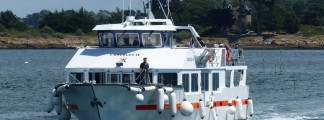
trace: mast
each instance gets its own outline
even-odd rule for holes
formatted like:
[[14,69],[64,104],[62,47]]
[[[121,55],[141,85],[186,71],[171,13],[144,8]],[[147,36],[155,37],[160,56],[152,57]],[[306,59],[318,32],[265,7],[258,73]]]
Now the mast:
[[148,8],[149,6],[148,10],[149,8],[148,12],[149,10],[148,15],[149,20],[152,16],[151,15],[151,0],[148,0],[148,6],[149,4]]

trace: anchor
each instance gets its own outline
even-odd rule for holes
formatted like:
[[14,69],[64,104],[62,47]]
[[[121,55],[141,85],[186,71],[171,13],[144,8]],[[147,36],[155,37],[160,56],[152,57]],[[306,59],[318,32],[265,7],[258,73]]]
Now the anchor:
[[90,103],[93,109],[95,105],[98,106],[99,105],[102,109],[103,107],[103,106],[101,102],[99,101],[97,101],[99,100],[95,97],[93,101],[90,102]]

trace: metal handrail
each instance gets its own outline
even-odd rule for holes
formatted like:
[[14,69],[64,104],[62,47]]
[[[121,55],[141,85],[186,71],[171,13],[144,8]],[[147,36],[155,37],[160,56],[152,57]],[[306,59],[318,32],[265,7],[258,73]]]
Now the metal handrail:
[[78,83],[82,83],[80,81],[71,74],[69,72],[70,77],[71,75],[73,79],[75,79]]

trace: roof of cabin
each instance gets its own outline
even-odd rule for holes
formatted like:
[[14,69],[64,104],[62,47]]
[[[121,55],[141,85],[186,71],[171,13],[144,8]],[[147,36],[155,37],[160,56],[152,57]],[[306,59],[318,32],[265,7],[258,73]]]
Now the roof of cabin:
[[120,68],[138,68],[143,61],[143,57],[147,57],[150,68],[169,69],[192,68],[196,68],[195,61],[189,61],[188,58],[194,59],[191,49],[181,49],[159,48],[144,48],[146,49],[140,48],[89,48],[83,49],[83,48],[78,50],[78,51],[71,60],[65,68],[116,68],[116,62],[123,62],[123,66]]
[[[139,20],[135,20],[131,22],[127,21],[123,23],[119,24],[107,24],[97,25],[92,29],[95,31],[113,30],[149,30],[166,31],[176,31],[176,30],[171,20],[167,19],[141,19]],[[162,25],[152,25],[149,23],[158,23]],[[141,25],[133,25],[137,23],[143,24]],[[162,23],[164,24],[161,24]]]

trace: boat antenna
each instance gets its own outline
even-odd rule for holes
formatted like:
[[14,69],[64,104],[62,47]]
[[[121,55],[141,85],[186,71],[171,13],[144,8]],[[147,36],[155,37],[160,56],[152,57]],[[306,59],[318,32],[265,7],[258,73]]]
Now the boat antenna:
[[170,13],[170,7],[169,6],[170,0],[167,0],[167,4],[168,8],[167,19],[169,17]]
[[161,10],[162,9],[164,16],[165,14],[166,19],[168,19],[167,15],[166,14],[160,1],[161,0],[158,0]]
[[144,13],[143,17],[146,17],[146,7],[144,1],[143,1]]
[[129,16],[131,16],[131,9],[132,11],[131,6],[131,0],[130,0],[129,11]]
[[148,0],[149,9],[148,16],[149,20],[151,17],[151,0]]
[[122,18],[122,24],[124,20],[124,0],[123,1],[123,5]]

